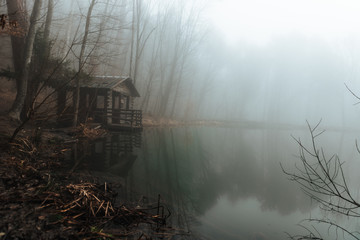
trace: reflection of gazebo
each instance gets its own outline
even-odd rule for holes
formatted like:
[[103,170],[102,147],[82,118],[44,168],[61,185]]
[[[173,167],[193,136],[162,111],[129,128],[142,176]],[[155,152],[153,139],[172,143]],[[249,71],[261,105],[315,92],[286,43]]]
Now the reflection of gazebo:
[[90,169],[95,169],[98,171],[104,171],[109,172],[118,176],[126,177],[133,166],[137,159],[136,150],[134,149],[139,149],[141,147],[142,135],[140,132],[123,132],[120,134],[115,133],[94,141],[90,148],[91,152],[87,156],[88,161]]
[[[111,128],[142,128],[142,114],[141,110],[133,110],[132,107],[133,97],[141,97],[133,84],[131,79],[127,77],[109,76],[97,76],[80,82],[80,96],[79,121],[84,122],[89,118],[93,118],[93,122],[102,123]],[[66,98],[67,94],[64,92],[58,95],[58,112],[61,113],[66,109]]]

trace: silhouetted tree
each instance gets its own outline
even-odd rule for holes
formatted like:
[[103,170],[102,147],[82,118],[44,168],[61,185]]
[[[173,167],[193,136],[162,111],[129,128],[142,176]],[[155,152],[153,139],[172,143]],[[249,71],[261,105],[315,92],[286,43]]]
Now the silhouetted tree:
[[[82,40],[80,54],[78,58],[78,72],[80,73],[82,70],[86,61],[84,60],[85,50],[87,43],[89,32],[91,17],[94,6],[96,4],[96,0],[92,0],[88,9],[88,14],[87,12],[85,27],[84,34]],[[75,83],[74,102],[75,104],[74,108],[74,112],[73,127],[77,126],[78,122],[79,107],[80,89],[80,79],[81,78],[77,77]]]
[[[17,83],[17,93],[16,98],[10,111],[9,116],[15,119],[20,120],[20,115],[23,108],[26,96],[28,84],[29,74],[32,57],[33,46],[35,38],[37,25],[40,14],[41,4],[42,6],[42,0],[35,0],[31,16],[30,21],[29,29],[26,36],[26,40],[24,46],[24,50],[22,56],[21,61],[19,66],[22,66],[22,69],[16,69],[20,71]],[[13,46],[14,49],[18,46]]]
[[[304,192],[312,199],[319,203],[319,207],[324,211],[342,215],[350,219],[360,217],[360,202],[351,188],[348,183],[342,166],[344,164],[337,155],[332,155],[331,157],[327,157],[323,149],[317,146],[316,138],[321,135],[324,131],[319,131],[318,129],[320,122],[314,127],[307,123],[310,134],[311,144],[307,146],[299,139],[295,139],[299,147],[299,155],[300,165],[296,165],[296,172],[289,172],[282,167],[283,171],[291,180],[299,184]],[[313,222],[326,224],[334,228],[336,232],[341,231],[342,233],[353,239],[360,239],[359,232],[350,230],[334,222],[335,221],[312,218],[306,220]],[[310,232],[308,236],[289,236],[293,239],[323,239],[318,232]],[[358,147],[359,154],[360,152]]]

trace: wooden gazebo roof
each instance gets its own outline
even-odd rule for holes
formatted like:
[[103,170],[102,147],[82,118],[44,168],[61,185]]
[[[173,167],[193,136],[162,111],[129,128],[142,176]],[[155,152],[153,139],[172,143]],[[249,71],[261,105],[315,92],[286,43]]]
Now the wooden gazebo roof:
[[80,82],[80,87],[85,88],[109,89],[113,91],[118,92],[122,94],[134,97],[140,97],[140,95],[134,85],[131,78],[127,77],[117,76],[95,76]]

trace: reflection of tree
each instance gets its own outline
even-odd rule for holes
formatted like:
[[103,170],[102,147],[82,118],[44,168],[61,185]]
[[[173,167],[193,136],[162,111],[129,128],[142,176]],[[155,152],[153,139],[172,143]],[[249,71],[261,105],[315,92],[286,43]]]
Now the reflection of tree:
[[[157,201],[158,194],[160,194],[162,203],[168,205],[172,212],[172,220],[173,224],[184,229],[189,229],[188,223],[194,224],[192,216],[202,215],[216,205],[219,198],[225,196],[233,202],[243,199],[257,199],[264,209],[274,209],[284,214],[296,210],[301,204],[296,190],[290,188],[291,184],[283,180],[281,172],[277,164],[280,160],[280,152],[273,151],[267,155],[264,161],[259,160],[259,156],[255,150],[265,151],[264,146],[248,136],[254,136],[254,131],[218,128],[175,128],[173,129],[145,129],[142,135],[142,148],[132,152],[137,158],[129,164],[123,162],[125,157],[132,154],[106,154],[100,153],[92,159],[102,165],[105,156],[111,156],[109,166],[102,170],[114,172],[115,166],[119,166],[119,170],[115,170],[117,174],[125,179],[125,185],[123,191],[128,201],[138,202],[142,195],[146,195],[146,204]],[[276,148],[277,141],[282,142],[281,135],[275,135],[275,131],[266,131],[268,135],[268,141],[272,138],[275,143],[268,146],[270,148]],[[119,147],[119,136],[110,140],[113,147]],[[256,136],[261,138],[262,132],[258,131]],[[106,144],[102,142],[104,150]],[[124,172],[126,168],[126,174],[118,174]]]
[[184,230],[189,230],[189,224],[193,211],[193,203],[196,198],[195,194],[196,192],[194,182],[197,177],[198,168],[194,165],[204,160],[194,161],[199,157],[194,155],[197,144],[190,131],[180,131],[177,129],[153,129],[143,131],[143,144],[139,159],[132,168],[126,181],[134,181],[135,191],[148,194],[150,202],[156,200],[158,194],[160,194],[162,200],[170,209],[172,213],[171,222]]
[[108,171],[115,174],[119,176],[126,177],[129,172],[137,158],[137,156],[131,153],[122,153],[120,152],[118,157],[117,159],[118,161],[114,164],[109,167]]
[[[224,141],[217,147],[222,154],[215,156],[220,159],[225,159],[221,161],[220,166],[214,166],[208,170],[207,175],[202,179],[201,183],[198,187],[199,195],[199,201],[197,204],[197,209],[201,215],[204,213],[214,205],[216,204],[218,198],[222,195],[227,195],[232,201],[236,201],[240,197],[244,197],[246,198],[254,195],[254,192],[261,188],[260,183],[261,172],[258,165],[251,148],[243,141],[241,137],[237,136],[236,141],[232,142],[234,140],[230,133],[224,137],[225,143]],[[229,149],[223,148],[225,144],[230,144],[231,148]],[[236,149],[231,149],[234,145],[236,144]]]
[[[197,215],[201,215],[214,206],[221,196],[226,196],[233,202],[243,199],[256,199],[264,209],[276,210],[282,214],[287,214],[298,209],[307,210],[309,205],[301,193],[289,183],[284,180],[278,165],[281,160],[282,152],[271,150],[277,148],[284,140],[280,134],[276,135],[277,131],[264,130],[268,136],[266,141],[274,142],[266,146],[252,139],[248,139],[246,134],[254,132],[233,129],[213,128],[193,128],[185,129],[178,129],[156,129],[144,131],[141,155],[130,171],[135,188],[141,193],[152,195],[155,200],[158,194],[180,212],[193,213]],[[268,151],[261,162],[261,154],[257,154],[256,150]],[[263,132],[258,131],[256,136],[262,137]]]
[[[220,196],[226,195],[230,201],[235,202],[241,199],[247,199],[251,198],[259,201],[263,209],[275,210],[282,214],[288,214],[298,209],[303,210],[307,210],[309,206],[301,192],[291,186],[288,182],[284,181],[281,171],[278,166],[278,162],[281,161],[281,152],[276,150],[281,142],[285,141],[277,131],[265,130],[260,135],[264,133],[268,135],[264,144],[262,145],[253,139],[247,139],[246,135],[246,131],[230,129],[223,129],[219,130],[211,130],[215,132],[214,136],[207,136],[203,139],[216,139],[208,144],[208,148],[212,150],[214,160],[206,175],[201,179],[200,183],[196,188],[199,193],[199,198],[196,206],[200,214],[204,213],[208,209],[215,205]],[[263,162],[256,152],[260,151],[265,153]],[[214,162],[218,162],[218,167]]]
[[282,157],[284,161],[288,161],[288,156],[284,156],[284,148],[286,148],[283,143],[288,142],[288,135],[283,136],[281,131],[278,129],[269,129],[263,132],[263,165],[259,168],[263,170],[263,174],[261,186],[262,186],[262,191],[258,198],[261,202],[263,209],[277,210],[282,214],[288,214],[296,210],[304,211],[308,211],[311,207],[305,196],[298,189],[294,188],[284,179],[280,168],[279,167],[278,163],[282,161]]
[[101,139],[99,139],[94,142],[88,143],[88,151],[79,154],[84,154],[90,167],[90,169],[98,171],[106,171],[121,177],[126,177],[129,173],[135,162],[136,162],[137,156],[134,152],[134,149],[140,147],[141,137],[140,133],[122,132],[123,133],[113,134]]

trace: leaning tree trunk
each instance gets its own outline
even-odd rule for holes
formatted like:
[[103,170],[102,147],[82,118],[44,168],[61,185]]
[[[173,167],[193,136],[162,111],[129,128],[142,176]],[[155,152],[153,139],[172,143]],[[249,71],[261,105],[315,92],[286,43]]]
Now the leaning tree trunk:
[[54,5],[53,0],[48,0],[48,6],[47,8],[45,24],[43,32],[43,41],[44,45],[34,53],[31,73],[35,72],[35,75],[30,73],[28,85],[27,89],[27,93],[22,112],[21,119],[26,118],[26,115],[33,105],[39,93],[39,87],[41,82],[44,77],[44,70],[48,68],[48,63],[50,56],[50,50],[51,46],[50,41],[50,30],[52,22],[53,12]]
[[[14,119],[20,120],[20,116],[24,103],[26,96],[28,83],[29,73],[34,42],[35,38],[37,22],[39,18],[40,14],[41,4],[42,6],[42,0],[35,0],[30,20],[30,24],[28,32],[25,43],[24,51],[23,56],[23,69],[20,74],[17,89],[17,93],[16,98],[10,111],[9,116]],[[17,46],[13,46],[13,48],[15,47]]]

